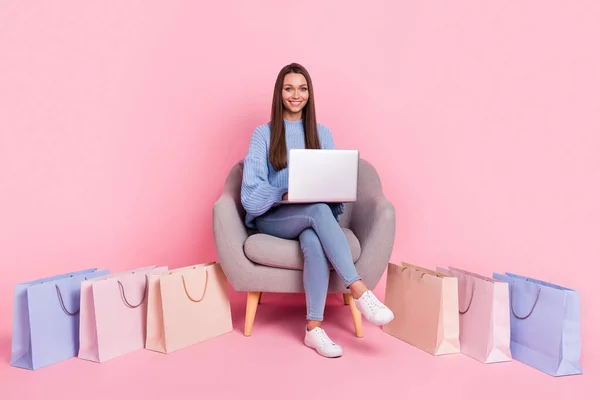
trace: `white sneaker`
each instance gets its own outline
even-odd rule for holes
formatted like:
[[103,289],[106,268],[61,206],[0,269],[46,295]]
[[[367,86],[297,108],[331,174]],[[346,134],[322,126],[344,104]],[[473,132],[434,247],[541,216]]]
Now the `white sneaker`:
[[341,347],[333,342],[328,336],[322,328],[317,327],[309,331],[306,329],[304,341],[305,345],[316,350],[322,356],[330,358],[334,358],[341,357],[343,352]]
[[378,300],[371,290],[367,290],[360,298],[354,300],[358,309],[365,317],[369,321],[377,325],[385,325],[394,319],[394,314],[390,309]]

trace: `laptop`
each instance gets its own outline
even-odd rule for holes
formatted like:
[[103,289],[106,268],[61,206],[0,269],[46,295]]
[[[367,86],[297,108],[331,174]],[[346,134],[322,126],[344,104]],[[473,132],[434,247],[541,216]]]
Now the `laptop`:
[[291,149],[289,153],[288,168],[288,199],[280,201],[276,204],[328,202],[354,202],[357,198],[359,152],[355,150],[296,149]]

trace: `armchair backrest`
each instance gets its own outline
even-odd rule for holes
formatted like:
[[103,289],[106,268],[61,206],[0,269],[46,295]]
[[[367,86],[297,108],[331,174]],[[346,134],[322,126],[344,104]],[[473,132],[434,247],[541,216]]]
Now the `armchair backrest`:
[[369,200],[369,198],[376,196],[382,192],[382,187],[379,175],[373,165],[364,159],[360,158],[359,163],[358,184],[357,203],[345,203],[345,211],[340,221],[341,227],[349,228],[352,220],[353,213],[360,211],[360,208],[355,210],[357,204],[362,203]]
[[245,219],[246,212],[241,202],[241,188],[243,172],[243,160],[234,165],[231,169],[226,179],[223,192],[223,195],[229,196],[234,199],[239,216],[242,221],[246,220]]

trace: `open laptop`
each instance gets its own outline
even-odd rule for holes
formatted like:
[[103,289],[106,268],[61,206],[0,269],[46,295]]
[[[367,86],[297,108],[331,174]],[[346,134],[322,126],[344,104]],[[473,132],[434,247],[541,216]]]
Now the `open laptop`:
[[278,204],[297,203],[336,202],[355,202],[357,197],[359,152],[355,150],[294,149],[289,151],[288,170],[288,199],[278,202]]

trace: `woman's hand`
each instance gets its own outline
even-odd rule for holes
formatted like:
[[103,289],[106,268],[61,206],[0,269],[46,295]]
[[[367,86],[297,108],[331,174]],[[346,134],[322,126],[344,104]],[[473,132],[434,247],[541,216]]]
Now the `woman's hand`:
[[288,198],[288,193],[286,192],[283,196],[282,198],[283,200],[287,200]]

